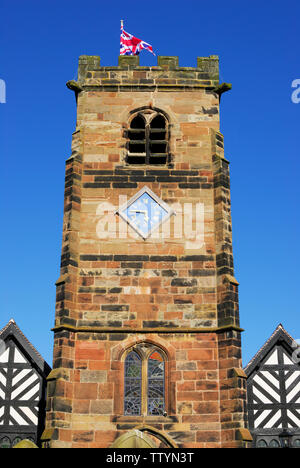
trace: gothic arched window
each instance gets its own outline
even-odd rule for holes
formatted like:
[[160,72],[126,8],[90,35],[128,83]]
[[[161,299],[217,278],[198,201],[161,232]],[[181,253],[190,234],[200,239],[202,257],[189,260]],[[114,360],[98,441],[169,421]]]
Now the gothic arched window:
[[265,440],[264,439],[260,439],[257,443],[257,447],[260,448],[267,448],[267,444]]
[[165,408],[165,358],[162,352],[156,348],[143,344],[136,347],[127,354],[125,361],[124,371],[125,375],[124,388],[124,415],[163,415]]
[[158,351],[154,351],[148,358],[147,388],[148,412],[149,415],[159,415],[163,414],[164,410],[164,388],[165,384],[164,380],[165,372],[165,365],[164,360],[162,356]]
[[0,448],[11,448],[11,443],[9,438],[7,437],[2,437],[4,438],[0,439]]
[[17,444],[22,441],[21,437],[17,437],[13,440],[12,445],[13,447]]
[[160,164],[166,164],[168,161],[168,153],[169,149],[168,140],[168,122],[165,116],[158,111],[155,111],[151,109],[146,109],[140,111],[134,115],[130,122],[128,133],[127,150],[128,148],[127,161],[130,164],[147,164],[151,165]]
[[124,398],[125,414],[130,415],[141,415],[142,375],[142,363],[141,359],[136,352],[132,351],[127,356],[125,362],[125,377]]
[[279,441],[276,439],[272,439],[269,445],[270,448],[279,448],[280,446]]

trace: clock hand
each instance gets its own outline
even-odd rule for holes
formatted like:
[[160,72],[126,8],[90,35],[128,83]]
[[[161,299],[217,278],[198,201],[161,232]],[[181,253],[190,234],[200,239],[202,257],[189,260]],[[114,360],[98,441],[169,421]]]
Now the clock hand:
[[130,212],[144,213],[148,213],[147,212],[146,210],[130,210]]
[[142,213],[144,214],[144,218],[145,222],[148,222],[149,220],[148,214],[147,210],[130,210],[130,213]]

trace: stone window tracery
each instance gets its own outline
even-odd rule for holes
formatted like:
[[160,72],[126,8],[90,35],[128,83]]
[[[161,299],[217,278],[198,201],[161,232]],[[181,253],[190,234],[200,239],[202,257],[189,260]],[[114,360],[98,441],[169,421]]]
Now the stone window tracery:
[[154,416],[163,415],[165,410],[165,357],[162,351],[150,345],[143,344],[135,347],[129,351],[125,359],[124,366],[124,415],[145,415]]

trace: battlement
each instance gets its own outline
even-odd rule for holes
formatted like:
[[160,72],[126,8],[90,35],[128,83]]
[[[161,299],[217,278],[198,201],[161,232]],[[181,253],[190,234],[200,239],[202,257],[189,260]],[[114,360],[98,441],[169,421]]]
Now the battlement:
[[175,87],[176,89],[184,87],[193,88],[193,87],[215,88],[219,85],[219,57],[214,55],[207,57],[197,57],[197,67],[179,67],[179,60],[177,56],[157,56],[157,66],[139,66],[139,56],[119,56],[118,66],[100,66],[100,56],[79,56],[78,79],[77,84],[78,88],[87,87],[129,87],[127,86],[142,88],[166,88]]

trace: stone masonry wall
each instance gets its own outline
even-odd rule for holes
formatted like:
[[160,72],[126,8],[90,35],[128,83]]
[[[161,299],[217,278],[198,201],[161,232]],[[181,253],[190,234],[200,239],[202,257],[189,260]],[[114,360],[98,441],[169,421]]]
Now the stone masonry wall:
[[[237,282],[234,277],[231,238],[230,195],[228,163],[224,157],[223,137],[219,131],[219,105],[218,58],[214,56],[197,60],[197,68],[179,68],[177,57],[158,57],[158,67],[138,67],[138,57],[120,57],[119,67],[100,67],[98,57],[82,56],[80,60],[78,82],[68,82],[68,87],[75,91],[78,111],[76,129],[73,136],[72,155],[66,164],[65,207],[61,272],[57,285],[57,300],[55,324],[54,373],[49,377],[47,427],[52,447],[108,447],[121,434],[135,427],[150,427],[165,434],[179,447],[200,447],[243,446],[245,387],[239,371],[241,364]],[[168,358],[166,364],[166,416],[125,417],[123,413],[124,351],[141,342],[152,343],[163,350]],[[168,117],[170,158],[165,166],[131,166],[126,161],[127,151],[126,142],[129,117],[134,110],[141,108],[164,111]],[[120,205],[146,185],[177,213],[161,232],[144,241],[115,213]]]

